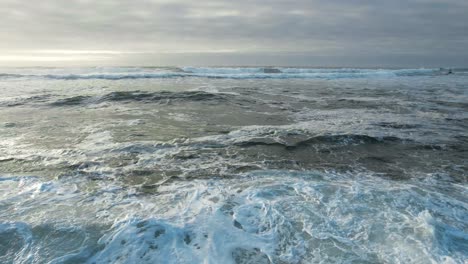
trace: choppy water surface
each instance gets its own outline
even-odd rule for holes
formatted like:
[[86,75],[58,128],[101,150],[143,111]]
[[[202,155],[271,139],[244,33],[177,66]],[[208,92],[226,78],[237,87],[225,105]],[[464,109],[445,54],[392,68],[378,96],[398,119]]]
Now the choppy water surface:
[[445,71],[427,69],[403,70],[261,68],[97,68],[75,69],[42,68],[0,69],[0,263],[466,263],[468,256],[468,195],[467,182],[468,138],[468,71],[456,70],[448,76]]

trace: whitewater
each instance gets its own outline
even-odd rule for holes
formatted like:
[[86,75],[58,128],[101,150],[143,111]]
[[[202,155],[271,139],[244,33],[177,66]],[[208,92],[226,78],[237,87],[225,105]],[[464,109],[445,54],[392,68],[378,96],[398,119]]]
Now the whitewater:
[[0,68],[0,263],[468,263],[468,69],[426,69],[301,68],[300,67],[174,67]]

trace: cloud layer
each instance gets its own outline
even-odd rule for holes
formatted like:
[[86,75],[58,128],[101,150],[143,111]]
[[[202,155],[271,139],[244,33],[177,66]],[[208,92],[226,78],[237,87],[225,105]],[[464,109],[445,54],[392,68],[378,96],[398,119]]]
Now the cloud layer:
[[3,0],[0,4],[0,16],[2,23],[0,30],[0,54],[4,57],[24,56],[26,52],[31,56],[42,57],[46,54],[56,57],[62,50],[63,56],[85,54],[87,59],[93,56],[113,58],[108,63],[152,64],[177,64],[181,63],[202,64],[200,60],[216,64],[243,63],[238,58],[244,58],[246,64],[280,63],[302,64],[309,59],[324,64],[339,64],[340,59],[347,64],[386,64],[389,60],[394,64],[460,64],[467,60],[468,34],[468,4],[467,0],[395,0],[391,1],[373,0],[331,0],[327,1],[309,0],[206,0],[202,1],[176,0],[103,0],[99,1],[81,0],[51,0],[35,1]]

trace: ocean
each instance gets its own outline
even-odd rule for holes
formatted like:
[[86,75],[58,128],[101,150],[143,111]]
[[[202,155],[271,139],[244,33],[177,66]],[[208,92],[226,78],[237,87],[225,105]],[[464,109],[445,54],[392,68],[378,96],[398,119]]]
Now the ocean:
[[407,69],[244,67],[136,67],[40,68],[0,68],[0,263],[347,263],[468,263],[468,69]]

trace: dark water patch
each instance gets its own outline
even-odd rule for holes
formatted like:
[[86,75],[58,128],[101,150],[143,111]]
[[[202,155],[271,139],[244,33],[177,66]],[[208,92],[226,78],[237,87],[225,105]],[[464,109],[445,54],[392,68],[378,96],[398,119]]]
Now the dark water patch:
[[252,263],[263,264],[268,264],[272,263],[267,255],[257,248],[250,249],[242,248],[237,248],[232,251],[232,256],[236,264],[248,264]]
[[267,146],[276,146],[293,147],[293,145],[290,145],[284,142],[279,142],[275,139],[271,138],[255,138],[247,141],[239,142],[234,143],[235,146],[245,147],[260,146],[262,145]]
[[468,152],[468,144],[452,144],[448,145],[448,147],[449,148],[454,151],[459,152]]
[[179,73],[182,73],[187,72],[182,69],[178,67],[169,67],[165,69],[170,70],[171,70],[171,71]]
[[380,163],[393,163],[392,159],[390,157],[380,156],[369,156],[361,159],[361,160],[373,162]]
[[419,150],[443,151],[448,152],[468,152],[468,144],[464,143],[460,143],[462,144],[421,144],[412,146],[412,149]]
[[453,122],[468,122],[468,118],[445,118],[446,121]]
[[20,78],[24,76],[25,75],[17,74],[12,74],[0,73],[0,78]]
[[457,135],[459,136],[455,136],[454,138],[465,143],[468,143],[468,136],[462,135]]
[[325,109],[361,109],[359,108],[377,109],[386,106],[383,102],[375,100],[370,101],[366,100],[347,99],[344,98],[340,99],[327,100],[325,105],[322,107]]
[[84,103],[91,98],[93,97],[89,96],[75,96],[73,97],[67,98],[59,100],[51,104],[53,106],[69,106],[80,105]]
[[252,171],[261,170],[261,167],[257,165],[241,165],[233,164],[227,166],[228,171],[232,171],[235,174],[242,173],[246,173]]
[[[237,144],[240,164],[248,162],[264,169],[317,170],[331,170],[341,172],[353,171],[360,169],[374,172],[379,176],[397,180],[408,179],[420,175],[429,174],[438,171],[450,171],[449,177],[456,181],[466,181],[466,156],[468,144],[456,144],[452,143],[429,144],[393,137],[374,137],[362,135],[337,135],[335,136],[322,136],[314,137],[294,143],[294,142],[285,143],[284,140],[274,139],[258,139]],[[225,171],[234,173],[255,170],[255,166],[238,167],[230,166]]]
[[132,170],[130,173],[131,176],[149,176],[154,174],[158,172],[157,171],[151,170],[138,169],[136,170]]
[[466,110],[468,109],[468,103],[464,102],[454,102],[450,101],[434,100],[432,100],[428,101],[444,107],[456,108],[460,108]]
[[422,125],[418,124],[405,124],[393,122],[379,122],[381,123],[376,123],[375,125],[380,127],[396,129],[414,129],[422,127]]
[[399,143],[403,142],[408,141],[397,137],[391,136],[375,137],[366,135],[354,134],[349,135],[329,135],[319,136],[313,137],[297,144],[296,146],[300,146],[306,144],[318,144],[327,143],[345,145],[371,144],[388,143]]
[[199,156],[196,152],[181,152],[183,153],[179,153],[175,155],[174,154],[174,158],[178,159],[179,160],[189,160],[193,159],[200,158],[200,154]]
[[27,97],[21,97],[15,98],[11,101],[0,102],[0,106],[13,107],[20,106],[33,103],[41,103],[46,102],[53,96],[50,94],[45,94],[43,95],[39,95]]
[[278,69],[274,68],[264,68],[263,71],[263,73],[282,73],[282,71]]
[[167,103],[181,101],[216,102],[224,102],[234,95],[232,95],[211,93],[199,91],[169,92],[171,91],[150,92],[138,91],[115,91],[99,97],[83,96],[76,96],[59,100],[51,104],[53,106],[72,106],[90,104],[97,104],[107,102],[132,102],[155,103]]
[[169,143],[144,144],[142,143],[134,143],[136,144],[132,144],[113,149],[112,152],[117,153],[129,153],[133,155],[129,157],[132,159],[134,158],[133,154],[145,154],[143,153],[149,154],[155,152],[156,150],[172,148],[174,147],[174,145]]
[[296,148],[305,147],[312,145],[324,144],[327,145],[354,145],[369,144],[392,143],[399,143],[408,142],[411,140],[406,140],[391,136],[378,137],[374,137],[366,135],[361,135],[358,134],[354,135],[326,135],[310,137],[302,140],[297,140],[297,137],[292,140],[285,138],[256,138],[246,141],[241,142],[237,142],[233,145],[244,147],[261,146],[261,145],[268,146],[281,146],[291,150]]
[[447,150],[447,147],[443,145],[431,144],[423,144],[421,145],[416,145],[413,147],[414,149],[427,150],[431,150],[438,151]]
[[16,123],[10,122],[6,122],[8,123],[4,123],[3,126],[3,127],[7,128],[11,128],[16,127]]
[[165,91],[149,93],[150,92],[132,91],[126,92],[113,92],[106,95],[102,97],[100,101],[143,101],[148,102],[166,100],[179,100],[196,101],[219,100],[224,100],[225,96],[217,94],[210,93],[198,91],[173,92]]
[[12,102],[9,102],[3,105],[9,107],[21,106],[25,104],[25,102],[21,101],[16,101]]
[[446,118],[445,121],[449,122],[452,126],[452,124],[455,125],[460,126],[460,127],[468,129],[468,118]]

